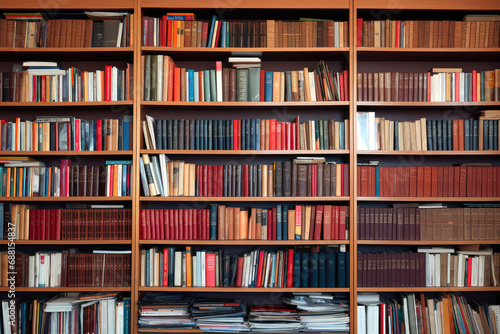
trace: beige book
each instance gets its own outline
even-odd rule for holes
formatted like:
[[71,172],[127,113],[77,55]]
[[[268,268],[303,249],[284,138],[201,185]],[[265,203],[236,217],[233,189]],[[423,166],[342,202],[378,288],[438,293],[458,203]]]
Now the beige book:
[[305,208],[305,223],[304,232],[303,239],[305,240],[309,240],[310,227],[311,223],[311,217],[312,207],[309,205],[308,204]]
[[234,232],[234,239],[238,240],[241,239],[241,230],[240,225],[241,220],[240,209],[239,207],[235,207],[233,210],[233,214]]
[[273,102],[280,102],[280,72],[273,72]]
[[294,240],[295,238],[295,210],[293,209],[288,211],[288,240]]
[[421,137],[422,143],[421,145],[422,151],[427,151],[427,133],[426,118],[422,118],[420,119],[421,131]]
[[274,178],[274,166],[272,165],[268,165],[268,174],[267,178],[268,182],[267,184],[268,186],[267,193],[268,197],[273,197],[274,195],[274,183],[275,185]]
[[279,96],[279,100],[280,102],[284,102],[285,100],[285,72],[279,72],[280,84]]
[[[309,102],[310,100],[311,102],[311,93],[309,75],[308,69],[306,66],[303,70],[304,76],[304,83],[305,97],[305,101]],[[292,95],[293,97],[293,94]]]
[[268,182],[267,177],[268,179],[268,165],[263,164],[261,168],[261,181],[262,197],[268,197],[268,192],[267,194],[268,189],[267,182]]
[[411,130],[411,126],[410,122],[404,122],[404,144],[405,150],[412,150],[411,140],[412,136],[411,135],[412,131]]
[[342,181],[341,183],[342,177],[342,175],[341,164],[337,164],[336,167],[336,181],[337,179],[336,186],[336,196],[342,196],[341,187]]
[[415,136],[416,134],[415,142],[416,150],[418,151],[422,151],[422,141],[421,134],[422,136],[421,129],[421,124],[420,120],[417,120],[413,123],[415,123]]

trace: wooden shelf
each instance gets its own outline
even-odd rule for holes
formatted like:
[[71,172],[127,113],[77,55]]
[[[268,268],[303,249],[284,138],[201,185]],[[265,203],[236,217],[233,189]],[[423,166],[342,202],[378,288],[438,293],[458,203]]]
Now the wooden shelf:
[[357,290],[359,292],[375,292],[379,293],[388,292],[446,292],[444,291],[451,292],[479,292],[483,291],[488,292],[496,292],[500,291],[500,287],[494,287],[488,286],[490,287],[358,287]]
[[366,101],[358,101],[357,104],[358,106],[367,107],[399,107],[403,108],[410,107],[463,107],[469,106],[468,107],[474,106],[481,107],[500,106],[500,102],[496,101],[474,102],[394,102]]
[[54,47],[25,48],[0,47],[0,53],[4,54],[10,52],[18,54],[23,53],[45,53],[50,54],[57,53],[55,54],[64,53],[123,53],[127,52],[131,53],[135,49],[132,47],[66,47],[62,48]]
[[284,246],[291,245],[289,246],[304,245],[332,245],[349,244],[349,240],[139,240],[139,244],[148,245],[252,245],[275,246]]
[[[123,292],[130,292],[132,288],[128,287],[16,287],[16,292],[92,292],[102,291]],[[10,291],[8,287],[0,287],[0,292]]]
[[270,1],[261,0],[249,1],[234,3],[224,3],[216,4],[200,0],[187,1],[181,0],[173,0],[166,2],[162,0],[142,0],[140,4],[142,8],[168,8],[173,10],[184,9],[199,9],[212,8],[215,6],[218,8],[225,8],[250,9],[254,8],[259,9],[338,9],[349,9],[349,1],[345,0],[333,1],[323,0],[319,0],[312,2],[297,0],[279,0],[270,2]]
[[131,201],[133,197],[129,196],[116,196],[112,197],[98,196],[90,197],[76,196],[74,197],[0,197],[0,201],[11,202],[15,201],[24,202],[70,202],[83,201],[88,202],[101,201],[105,202],[106,201]]
[[59,61],[112,61],[114,64],[118,60],[123,62],[127,61],[132,62],[134,47],[80,47],[58,48],[53,47],[47,48],[18,48],[0,47],[0,53],[3,61],[11,61],[16,62],[30,60],[36,57],[37,60],[53,60],[55,59]]
[[465,61],[495,61],[498,57],[500,53],[500,48],[406,48],[384,47],[357,47],[358,54],[357,55],[358,61],[448,61],[452,60]]
[[3,10],[19,10],[23,12],[25,11],[34,10],[41,11],[40,7],[49,14],[49,15],[55,11],[70,10],[94,10],[133,10],[135,6],[135,0],[109,0],[105,1],[99,0],[87,0],[84,4],[78,1],[59,1],[42,3],[35,0],[18,0],[16,1],[3,1],[1,6]]
[[500,201],[500,197],[358,197],[357,200],[359,201],[382,202],[386,201],[387,202],[496,202]]
[[133,107],[133,101],[101,101],[99,102],[0,102],[0,107],[8,108],[17,107],[84,107],[107,106],[128,106]]
[[464,156],[482,156],[489,155],[496,156],[500,155],[500,151],[483,151],[485,150],[477,151],[390,151],[368,150],[357,151],[357,155],[392,155],[396,156],[405,155],[417,155],[440,156],[444,156],[442,155],[451,156],[457,155]]
[[199,329],[173,329],[153,328],[142,328],[138,327],[138,332],[145,333],[176,333],[180,334],[187,333],[203,333],[205,332]]
[[444,240],[440,241],[422,240],[358,240],[356,244],[360,245],[418,245],[416,246],[425,245],[485,245],[500,244],[500,240],[494,239],[496,240]]
[[331,202],[329,201],[349,201],[349,196],[327,197],[149,197],[141,196],[140,200],[145,202],[154,201],[179,202],[206,202],[210,201],[227,202],[274,202],[278,201],[287,202],[294,202],[305,201],[309,202],[316,201],[316,202],[320,201],[324,202],[325,201]]
[[195,108],[200,107],[214,107],[218,108],[223,107],[320,107],[343,106],[349,106],[349,101],[337,101],[315,102],[179,102],[157,101],[142,101],[140,105],[147,106],[166,106],[187,107],[191,107]]
[[[15,245],[77,245],[75,244],[82,245],[99,245],[103,244],[112,245],[131,245],[131,240],[14,240]],[[0,240],[0,245],[6,245],[10,242],[7,240]]]
[[409,0],[399,0],[396,5],[392,0],[358,0],[356,4],[358,9],[382,9],[397,10],[398,14],[402,10],[468,10],[472,11],[485,10],[491,11],[496,10],[500,10],[500,2],[493,0],[478,0],[473,2],[468,0],[456,0],[452,1],[446,0],[421,0],[417,1]]
[[181,155],[181,154],[198,155],[295,155],[345,155],[349,154],[349,150],[140,150],[140,154],[167,154],[172,155],[176,154]]
[[132,150],[127,150],[125,151],[0,151],[0,156],[23,156],[27,155],[32,156],[78,156],[83,155],[88,156],[86,155],[97,156],[113,156],[132,155]]
[[251,288],[245,287],[139,287],[139,291],[144,292],[150,291],[163,292],[211,292],[245,292],[249,293],[256,292],[349,292],[349,288],[259,288],[255,287]]

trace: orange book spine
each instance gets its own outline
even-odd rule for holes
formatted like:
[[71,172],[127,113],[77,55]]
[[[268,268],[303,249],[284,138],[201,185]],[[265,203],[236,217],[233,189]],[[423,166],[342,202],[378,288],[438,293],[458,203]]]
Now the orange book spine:
[[248,239],[248,211],[242,210],[244,211],[240,211],[240,239]]

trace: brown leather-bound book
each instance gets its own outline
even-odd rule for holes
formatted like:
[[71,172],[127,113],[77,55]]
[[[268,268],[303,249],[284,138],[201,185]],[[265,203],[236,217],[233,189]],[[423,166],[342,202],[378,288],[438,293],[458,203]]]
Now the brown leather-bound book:
[[[58,26],[56,22],[56,24],[54,30],[54,34],[52,38],[54,47],[66,47],[66,40],[68,23],[69,19],[61,19],[59,24]],[[55,36],[58,35],[58,38]]]
[[408,73],[408,101],[414,101],[414,91],[415,87],[414,82],[414,74],[416,73]]
[[322,45],[325,46],[330,47],[334,47],[335,33],[335,26],[334,21],[329,21],[324,23],[326,23],[327,32],[326,37],[326,44]]
[[8,20],[4,19],[0,19],[0,47],[5,47],[9,46],[7,44],[8,24]]
[[307,22],[308,30],[308,41],[307,46],[309,47],[313,47],[314,41],[313,43],[314,34],[314,30],[316,25],[315,22],[311,21],[309,21]]
[[422,21],[416,20],[412,20],[410,24],[411,33],[410,38],[411,47],[414,48],[420,47],[419,46],[418,42],[419,38],[419,30],[420,22]]
[[494,89],[495,101],[500,101],[500,69],[495,69],[494,72]]
[[[288,42],[289,47],[296,47],[296,38],[298,30],[297,25],[298,22],[288,22],[289,28],[289,44]],[[321,37],[322,39],[322,36]]]
[[362,77],[363,79],[363,73],[357,73],[357,100],[360,101],[365,101],[363,93],[363,82]]
[[275,37],[276,33],[276,21],[274,20],[267,20],[266,23],[266,37],[267,47],[272,48],[276,47],[276,41]]
[[231,68],[230,70],[229,68],[229,101],[233,102],[237,100],[237,83],[236,70],[235,68]]
[[84,26],[85,24],[84,33],[83,47],[91,47],[92,45],[92,33],[93,21],[91,20],[84,20]]
[[75,37],[76,21],[78,20],[70,19],[67,21],[66,32],[66,38],[65,42],[64,47],[72,47],[73,45],[73,41]]
[[432,21],[427,20],[422,22],[424,23],[423,26],[424,34],[422,47],[428,48],[429,47],[430,47],[431,32],[430,29]]
[[454,40],[453,47],[456,48],[460,48],[462,43],[462,26],[463,22],[461,21],[455,21],[454,24]]
[[17,20],[16,25],[15,43],[14,47],[19,48],[23,48],[25,47],[26,39],[27,26],[28,22],[26,21],[18,21]]
[[380,29],[380,47],[385,47],[386,45],[386,23],[384,19],[383,21],[379,21]]
[[192,21],[185,21],[184,24],[184,46],[188,47],[191,46],[192,27]]
[[363,101],[369,101],[368,88],[368,73],[364,72],[363,74],[362,72],[362,86],[363,92],[362,97],[363,95]]
[[496,21],[494,25],[493,43],[491,46],[491,47],[495,48],[499,47],[500,41],[500,21]]
[[476,39],[480,36],[477,36],[477,34],[478,22],[470,22],[470,36],[468,48],[476,48]]
[[7,22],[7,26],[6,43],[6,47],[14,47],[15,37],[15,31],[16,21],[14,20],[6,20]]
[[[391,101],[391,72],[385,72],[385,74],[383,74],[383,85],[384,92],[383,101]],[[380,88],[380,83],[382,83],[382,82],[379,77],[379,86]]]
[[82,41],[82,24],[83,20],[74,20],[73,23],[72,35],[71,42],[71,47],[78,47],[82,46],[80,44]]
[[417,21],[418,23],[418,28],[417,32],[418,36],[417,41],[417,47],[424,47],[425,41],[425,29],[426,21]]
[[383,46],[386,47],[391,47],[392,42],[393,38],[392,39],[391,21],[388,19],[386,19],[385,22],[385,42]]
[[448,47],[449,33],[449,29],[450,21],[446,20],[445,19],[442,23],[443,27],[442,30],[442,34],[441,47],[446,48]]
[[[322,21],[323,29],[323,37],[321,45],[322,47],[326,47],[328,46],[329,32],[329,26],[331,21]],[[339,46],[342,46],[343,44],[343,39],[342,41],[343,36],[344,35],[339,32],[343,30],[342,23],[341,21],[339,24],[339,30],[341,30],[337,32],[339,35]]]
[[495,71],[485,71],[485,101],[494,101],[495,99]]
[[228,68],[223,68],[222,71],[222,77],[223,97],[223,101],[230,101],[230,69]]
[[[367,93],[368,97],[367,100],[370,101],[375,101],[374,99],[374,73],[367,73]],[[376,74],[375,74],[376,77],[378,75]]]
[[319,22],[313,21],[312,24],[312,38],[311,43],[312,41],[312,47],[318,47],[318,38]]
[[454,47],[455,29],[455,22],[453,21],[449,21],[448,32],[448,40],[447,47],[452,48]]

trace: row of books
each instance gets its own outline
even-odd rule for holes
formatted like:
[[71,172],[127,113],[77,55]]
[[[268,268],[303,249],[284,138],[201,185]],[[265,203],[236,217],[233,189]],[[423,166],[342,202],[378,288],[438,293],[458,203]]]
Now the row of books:
[[394,197],[497,197],[499,193],[500,172],[499,168],[491,164],[471,165],[463,164],[458,166],[400,166],[396,167],[365,165],[357,166],[358,196]]
[[319,246],[273,250],[256,249],[242,254],[228,254],[221,249],[215,251],[205,250],[194,250],[189,245],[183,250],[172,247],[162,249],[158,248],[141,249],[141,286],[210,287],[220,286],[255,287],[347,287],[349,272],[349,252],[345,252],[345,247],[333,246],[323,247]]
[[203,70],[197,70],[178,67],[170,56],[158,55],[144,55],[142,60],[143,64],[144,79],[143,100],[151,101],[223,102],[227,101],[248,102],[323,101],[345,101],[349,100],[348,85],[348,71],[338,72],[330,71],[327,65],[322,61],[311,71],[307,67],[301,70],[271,71],[261,69],[260,60],[240,66],[233,65],[233,68],[223,68],[221,60],[216,62],[215,69]]
[[144,196],[161,196],[234,197],[269,197],[312,196],[316,197],[331,196],[349,196],[348,183],[349,177],[348,164],[325,163],[325,158],[313,158],[295,159],[293,163],[289,161],[282,162],[278,161],[271,165],[198,165],[181,161],[168,161],[164,154],[152,155],[152,161],[148,154],[143,154],[140,160],[141,179]]
[[[429,120],[422,118],[412,121],[395,121],[387,120],[383,117],[376,117],[375,112],[357,112],[358,130],[358,150],[407,151],[430,151],[499,150],[498,119],[490,119],[480,115],[478,119],[471,118],[467,119]],[[488,114],[489,110],[481,112]]]
[[[456,286],[460,287],[483,286],[496,286],[500,268],[500,254],[493,254],[491,248],[477,251],[456,251],[452,248],[419,248],[417,253],[411,252],[364,252],[358,253],[358,287],[435,287]],[[495,267],[493,257],[497,258]]]
[[301,19],[297,21],[269,20],[220,20],[214,16],[212,22],[196,20],[194,16],[190,19],[170,13],[161,17],[155,17],[143,16],[143,46],[179,47],[312,47],[348,47],[348,21]]
[[83,47],[124,47],[131,46],[131,37],[130,33],[133,29],[134,14],[122,13],[118,17],[104,18],[88,19],[73,19],[69,18],[61,19],[53,18],[48,20],[41,18],[37,20],[26,20],[25,18],[9,19],[0,19],[0,47],[29,48],[33,48],[56,47],[60,48]]
[[131,161],[106,161],[106,165],[99,166],[81,165],[73,165],[70,160],[65,159],[60,161],[60,166],[47,167],[40,161],[15,162],[4,163],[0,170],[0,196],[11,197],[63,197],[86,196],[131,196]]
[[[37,298],[33,297],[27,297],[7,299],[2,300],[2,321],[4,334],[27,333],[40,334],[45,333],[49,334],[70,333],[96,333],[102,331],[109,333],[124,334],[130,334],[131,304],[131,297],[124,297],[111,293],[91,293],[80,295],[76,294],[54,295]],[[10,321],[12,314],[15,314],[16,321]]]
[[[131,278],[131,251],[94,250],[90,253],[73,249],[60,251],[39,251],[33,254],[17,252],[15,256],[15,281],[17,287],[101,287],[110,286],[125,287],[130,286]],[[1,271],[0,275],[2,286],[10,286],[8,277],[10,263],[7,252],[1,252]]]
[[372,208],[358,207],[358,240],[437,240],[491,240],[500,238],[500,208],[496,207],[435,208],[419,208],[411,207],[389,208]]
[[105,70],[87,71],[82,71],[72,66],[66,70],[58,69],[45,72],[36,71],[6,72],[0,73],[0,101],[5,102],[74,102],[121,101],[132,100],[133,92],[133,64],[127,64],[125,70],[121,70],[114,66],[105,66]]
[[[463,295],[444,293],[434,297],[427,297],[423,294],[406,293],[400,294],[397,298],[381,299],[378,293],[367,297],[358,295],[357,318],[358,334],[401,333],[495,333],[499,331],[500,305],[492,305],[482,300],[468,302]],[[360,305],[359,298],[374,300]]]
[[500,20],[498,16],[489,20],[479,16],[471,17],[463,21],[441,20],[437,21],[433,20],[392,20],[388,19],[384,20],[368,21],[361,18],[357,18],[357,45],[367,47],[424,48],[495,48],[499,46],[500,26]]
[[223,205],[211,204],[209,209],[141,209],[140,214],[140,238],[150,240],[183,240],[187,239],[200,240],[244,240],[248,239],[269,240],[346,240],[348,236],[349,224],[348,207],[344,206],[320,205],[313,206],[309,205],[278,205],[271,209],[231,207]]
[[127,240],[131,240],[131,229],[132,217],[130,209],[40,209],[33,205],[23,204],[10,204],[0,203],[0,229],[9,226],[9,233],[4,235],[16,240]]
[[299,123],[299,116],[297,116],[295,123],[291,122],[279,121],[275,119],[211,120],[195,120],[191,119],[169,120],[155,120],[151,116],[147,116],[142,126],[145,144],[147,149],[188,150],[332,150],[347,149],[349,136],[348,131],[349,127],[348,120],[341,121],[327,120],[310,120],[303,123]]
[[67,116],[35,116],[33,121],[26,120],[22,121],[18,116],[15,122],[9,122],[5,120],[0,120],[1,151],[105,151],[130,150],[132,146],[132,116],[126,114],[123,119],[108,119],[88,120]]
[[413,73],[391,72],[379,72],[373,73],[361,72],[357,73],[358,101],[383,101],[418,102],[461,102],[494,101],[500,101],[500,69],[481,71],[474,70],[469,73],[462,72],[462,68],[435,68],[430,72]]

